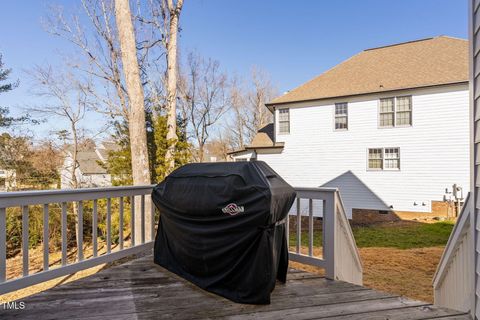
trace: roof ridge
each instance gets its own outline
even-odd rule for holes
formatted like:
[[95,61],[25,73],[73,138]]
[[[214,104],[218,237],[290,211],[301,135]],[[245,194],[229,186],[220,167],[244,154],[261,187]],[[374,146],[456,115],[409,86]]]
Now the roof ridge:
[[459,38],[461,37],[456,37],[445,35],[439,35],[437,36],[436,36],[424,38],[396,43],[391,44],[387,45],[369,48],[362,50],[365,51],[369,51],[379,49],[396,46],[408,44],[418,42],[432,40],[440,38],[447,38],[451,39],[464,41],[468,41],[467,39]]
[[418,42],[430,40],[432,40],[439,37],[443,37],[444,36],[439,36],[437,37],[431,37],[418,39],[414,40],[406,41],[398,43],[391,44],[377,47],[368,48],[363,50],[364,51],[369,51],[379,49],[396,46],[408,44]]
[[465,38],[451,36],[445,35],[440,35],[433,38],[447,38],[456,40],[460,40],[463,41],[468,42],[468,39],[463,39]]

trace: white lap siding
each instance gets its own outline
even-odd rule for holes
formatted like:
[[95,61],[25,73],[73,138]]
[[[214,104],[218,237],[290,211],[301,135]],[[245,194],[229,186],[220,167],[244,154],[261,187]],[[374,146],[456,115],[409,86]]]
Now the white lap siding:
[[[378,94],[299,105],[286,105],[280,107],[290,107],[290,135],[276,135],[276,141],[286,143],[282,153],[276,154],[257,152],[257,159],[265,161],[270,165],[293,186],[310,187],[322,186],[339,187],[349,218],[353,208],[387,210],[392,206],[395,211],[404,211],[431,212],[431,200],[442,200],[446,188],[456,183],[463,188],[465,196],[469,190],[469,154],[468,101],[469,97],[467,84],[454,85],[405,91],[394,94]],[[412,95],[413,123],[411,127],[379,128],[378,121],[378,98],[397,96]],[[367,148],[385,148],[388,147],[400,147],[400,171],[367,171]],[[334,102],[348,102],[348,131],[334,131]]]

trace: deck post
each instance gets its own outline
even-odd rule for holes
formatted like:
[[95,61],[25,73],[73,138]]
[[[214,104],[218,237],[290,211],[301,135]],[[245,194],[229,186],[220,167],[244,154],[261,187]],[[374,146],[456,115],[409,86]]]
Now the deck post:
[[325,261],[325,276],[330,279],[335,280],[335,245],[335,241],[336,219],[335,215],[336,201],[335,193],[332,192],[327,194],[323,204],[324,211],[323,216],[323,257]]

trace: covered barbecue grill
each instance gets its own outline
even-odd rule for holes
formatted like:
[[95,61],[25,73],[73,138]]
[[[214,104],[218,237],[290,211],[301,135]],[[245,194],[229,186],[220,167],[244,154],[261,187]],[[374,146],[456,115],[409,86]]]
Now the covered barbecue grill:
[[276,279],[285,282],[288,265],[288,252],[285,228],[286,217],[296,195],[294,189],[289,185],[264,162],[255,161],[249,162],[205,163],[188,164],[174,171],[162,182],[153,189],[152,196],[154,203],[160,211],[160,217],[154,251],[154,262],[190,281],[204,289],[240,303],[263,304],[270,304],[270,294],[275,286]]

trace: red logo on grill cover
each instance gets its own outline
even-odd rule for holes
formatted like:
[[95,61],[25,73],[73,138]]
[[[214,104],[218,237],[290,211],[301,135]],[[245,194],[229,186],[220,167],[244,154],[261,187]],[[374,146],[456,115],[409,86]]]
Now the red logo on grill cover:
[[244,211],[244,207],[242,206],[238,206],[238,205],[234,203],[230,203],[222,209],[222,212],[225,213],[232,215],[235,215],[239,213],[243,213]]

